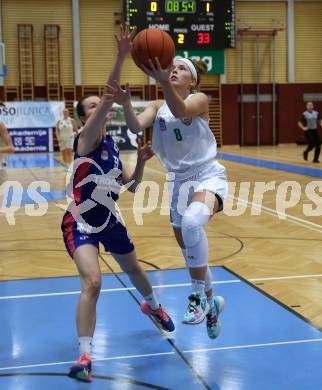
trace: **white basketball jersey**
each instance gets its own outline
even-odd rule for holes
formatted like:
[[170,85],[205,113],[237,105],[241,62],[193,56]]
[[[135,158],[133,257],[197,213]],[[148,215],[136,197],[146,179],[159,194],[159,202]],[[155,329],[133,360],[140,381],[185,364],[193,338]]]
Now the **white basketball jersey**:
[[59,128],[62,137],[67,136],[69,136],[73,134],[73,124],[71,118],[66,118],[68,119],[63,119],[59,120]]
[[[177,178],[184,178],[188,177],[196,172],[200,166],[214,159],[217,152],[217,147],[215,138],[208,124],[208,121],[200,116],[192,118],[175,118],[165,102],[157,112],[153,127],[152,144],[153,150],[160,161],[167,171],[176,173]],[[194,95],[190,94],[187,99]]]

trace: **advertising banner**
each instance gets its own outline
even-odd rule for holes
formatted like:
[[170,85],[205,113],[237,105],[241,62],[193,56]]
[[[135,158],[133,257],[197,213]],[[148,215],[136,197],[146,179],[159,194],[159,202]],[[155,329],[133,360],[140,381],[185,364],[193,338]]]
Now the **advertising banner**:
[[4,107],[0,107],[0,119],[6,126],[12,138],[15,149],[17,153],[48,152],[53,152],[53,130],[56,126],[57,121],[62,117],[65,104],[61,101],[54,101],[52,102],[6,102]]
[[[123,107],[114,103],[108,115],[109,121],[108,119],[107,130],[112,137],[115,143],[117,143],[119,150],[132,150],[137,149],[137,138],[143,136],[143,133],[133,134],[128,128],[126,124],[124,114]],[[143,112],[150,102],[148,101],[133,101],[132,105],[136,114]]]
[[16,153],[42,152],[53,152],[53,128],[24,128],[19,129],[7,129],[12,139],[15,149]]
[[223,74],[225,71],[225,61],[224,50],[210,50],[206,51],[190,50],[186,50],[184,51],[176,51],[176,57],[190,58],[194,60],[200,60],[204,61],[207,65],[208,69],[208,74]]
[[[120,150],[133,150],[137,149],[137,138],[143,136],[143,133],[133,134],[127,127],[124,115],[123,107],[119,105],[114,103],[107,115],[107,124],[106,128],[109,134],[110,134]],[[149,105],[150,101],[131,101],[132,105],[136,114],[141,113]],[[82,124],[77,116],[76,109],[74,109],[74,117],[77,121],[79,126]],[[74,108],[76,108],[77,102],[76,100],[74,103]]]
[[62,117],[64,108],[65,106],[63,101],[54,101],[52,102],[5,102],[5,107],[0,107],[0,119],[5,124],[8,129],[19,129],[17,128],[28,129],[55,128],[57,121]]

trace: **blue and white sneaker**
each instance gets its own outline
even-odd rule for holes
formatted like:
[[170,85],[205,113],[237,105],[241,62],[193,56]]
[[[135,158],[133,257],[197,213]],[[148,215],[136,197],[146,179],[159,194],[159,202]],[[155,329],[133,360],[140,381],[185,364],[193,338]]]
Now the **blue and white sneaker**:
[[207,315],[207,323],[206,321],[207,332],[210,339],[214,339],[218,337],[221,330],[221,323],[219,319],[219,314],[223,311],[224,307],[224,298],[221,296],[215,296],[214,299],[214,305]]
[[207,301],[207,297],[205,296],[201,296],[199,292],[193,292],[189,297],[189,303],[182,322],[185,324],[189,324],[193,325],[198,324],[202,322],[209,311],[210,307]]

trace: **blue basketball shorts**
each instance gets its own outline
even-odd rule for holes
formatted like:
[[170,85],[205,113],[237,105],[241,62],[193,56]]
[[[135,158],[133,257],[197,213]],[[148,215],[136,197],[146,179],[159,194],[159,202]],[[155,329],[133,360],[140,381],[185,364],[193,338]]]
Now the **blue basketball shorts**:
[[69,254],[73,259],[76,249],[82,245],[89,244],[94,245],[99,251],[99,243],[103,244],[105,251],[118,254],[126,254],[131,252],[134,250],[134,246],[125,227],[122,223],[115,221],[108,225],[100,233],[91,233],[80,223],[74,220],[73,216],[69,213],[66,213],[63,219],[61,227],[63,233],[64,243]]

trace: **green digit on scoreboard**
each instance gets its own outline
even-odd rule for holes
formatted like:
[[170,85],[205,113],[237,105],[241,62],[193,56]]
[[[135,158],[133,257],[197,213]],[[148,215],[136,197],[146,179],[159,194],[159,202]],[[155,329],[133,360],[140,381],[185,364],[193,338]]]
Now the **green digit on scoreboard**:
[[195,2],[187,2],[188,13],[189,12],[194,13],[195,11]]
[[166,12],[171,13],[181,13],[179,12],[186,13],[194,13],[195,11],[195,5],[196,7],[195,1],[176,1],[168,0],[165,2],[165,6]]

